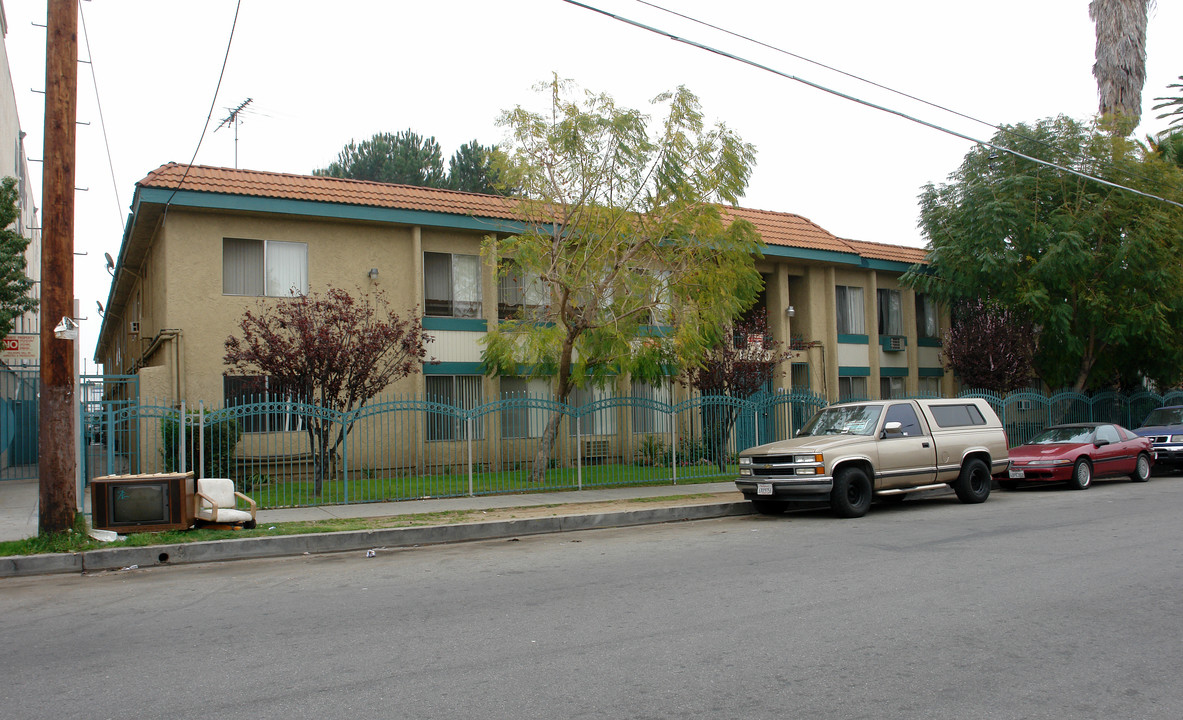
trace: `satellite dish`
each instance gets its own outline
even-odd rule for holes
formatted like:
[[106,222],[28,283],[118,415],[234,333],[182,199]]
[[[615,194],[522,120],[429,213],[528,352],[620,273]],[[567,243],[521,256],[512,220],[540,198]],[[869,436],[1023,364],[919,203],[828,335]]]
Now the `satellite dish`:
[[104,256],[106,260],[108,272],[113,274],[113,270],[115,265],[111,255],[105,251]]
[[96,301],[96,305],[99,313],[102,314],[104,313],[104,309],[102,304],[101,301]]

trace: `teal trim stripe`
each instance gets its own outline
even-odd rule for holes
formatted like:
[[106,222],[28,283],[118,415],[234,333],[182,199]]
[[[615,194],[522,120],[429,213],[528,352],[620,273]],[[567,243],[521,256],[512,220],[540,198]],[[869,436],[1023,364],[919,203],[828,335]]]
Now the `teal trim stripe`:
[[942,347],[942,341],[938,338],[931,338],[919,337],[917,340],[917,345],[921,347],[934,347],[938,348]]
[[881,366],[880,371],[880,377],[907,377],[909,374],[907,367],[885,367]]
[[462,318],[431,317],[423,317],[422,322],[423,330],[478,332],[487,332],[487,326],[486,319]]
[[840,344],[850,344],[869,345],[869,335],[849,334],[839,334],[836,341]]
[[846,366],[839,366],[838,371],[838,375],[841,377],[870,377],[870,367]]
[[480,362],[440,362],[433,364],[424,364],[423,369],[423,375],[484,375],[484,364]]
[[918,370],[918,377],[943,377],[945,373],[944,369],[939,367],[933,368],[920,367]]

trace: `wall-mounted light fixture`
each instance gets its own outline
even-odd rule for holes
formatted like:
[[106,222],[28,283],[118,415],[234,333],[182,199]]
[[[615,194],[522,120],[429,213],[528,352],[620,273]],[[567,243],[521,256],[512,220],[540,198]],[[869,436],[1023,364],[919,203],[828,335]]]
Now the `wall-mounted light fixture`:
[[368,275],[371,280],[374,281],[378,280],[379,272],[376,267],[370,269]]
[[791,318],[795,316],[795,310],[794,306],[790,305],[786,307],[786,316]]

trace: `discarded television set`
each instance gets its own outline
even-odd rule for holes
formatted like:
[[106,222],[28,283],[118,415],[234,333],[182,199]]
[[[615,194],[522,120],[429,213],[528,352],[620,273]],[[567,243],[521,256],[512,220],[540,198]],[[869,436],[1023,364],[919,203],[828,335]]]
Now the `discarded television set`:
[[192,472],[113,476],[105,476],[93,479],[90,484],[91,493],[92,525],[95,529],[115,531],[120,534],[188,529],[193,523],[194,480]]

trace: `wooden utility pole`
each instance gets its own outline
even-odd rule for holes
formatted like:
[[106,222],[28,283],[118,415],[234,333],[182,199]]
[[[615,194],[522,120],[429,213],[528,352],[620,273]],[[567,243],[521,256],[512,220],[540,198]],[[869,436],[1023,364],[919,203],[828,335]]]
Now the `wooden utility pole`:
[[75,405],[73,340],[56,338],[55,328],[63,318],[73,318],[74,273],[73,264],[76,118],[77,90],[77,0],[48,0],[46,62],[41,276],[42,282],[40,337],[41,349],[41,382],[39,428],[39,529],[41,533],[62,532],[73,527],[77,506],[74,416]]

